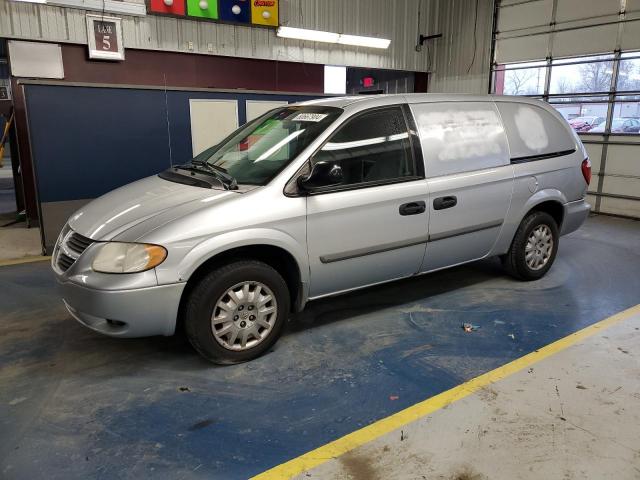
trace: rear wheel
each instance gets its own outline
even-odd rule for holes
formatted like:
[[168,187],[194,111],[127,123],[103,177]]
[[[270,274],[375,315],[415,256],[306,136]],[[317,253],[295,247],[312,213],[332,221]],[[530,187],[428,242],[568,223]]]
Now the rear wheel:
[[557,252],[559,239],[558,227],[552,216],[545,212],[535,211],[527,215],[523,220],[516,233],[509,251],[502,259],[506,270],[513,276],[519,279],[528,281],[538,279],[545,275],[553,263]]
[[274,269],[268,265],[257,261],[247,260],[233,262],[209,273],[195,286],[188,299],[185,310],[185,329],[190,342],[201,355],[214,363],[225,364],[244,362],[260,355],[270,348],[280,335],[288,317],[290,301],[288,288],[282,276]]

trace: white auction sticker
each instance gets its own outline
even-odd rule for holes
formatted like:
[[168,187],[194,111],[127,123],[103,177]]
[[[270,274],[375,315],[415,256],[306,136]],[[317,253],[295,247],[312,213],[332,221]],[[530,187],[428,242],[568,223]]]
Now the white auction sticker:
[[310,113],[300,113],[291,120],[295,121],[318,122],[319,122],[324,119],[327,115],[328,114]]

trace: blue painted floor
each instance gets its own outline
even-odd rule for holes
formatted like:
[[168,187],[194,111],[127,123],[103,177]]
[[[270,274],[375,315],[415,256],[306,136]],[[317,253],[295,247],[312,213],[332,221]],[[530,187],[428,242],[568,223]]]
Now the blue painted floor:
[[[292,323],[273,351],[258,360],[238,366],[214,367],[201,359],[179,338],[113,339],[95,334],[70,319],[52,289],[52,277],[45,263],[0,268],[0,477],[8,479],[131,478],[247,478],[507,362],[624,309],[640,303],[640,222],[595,216],[577,233],[562,239],[558,259],[547,277],[535,283],[520,283],[504,275],[496,259],[313,303]],[[466,334],[460,326],[465,322],[480,326],[479,330]]]

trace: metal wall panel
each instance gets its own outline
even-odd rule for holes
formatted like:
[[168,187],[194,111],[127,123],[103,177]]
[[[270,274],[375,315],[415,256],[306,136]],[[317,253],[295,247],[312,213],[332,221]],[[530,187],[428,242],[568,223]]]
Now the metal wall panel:
[[623,30],[622,34],[621,47],[627,50],[636,49],[640,49],[640,18],[636,21],[631,21],[626,23]]
[[580,19],[606,16],[607,15],[617,15],[620,9],[620,3],[615,0],[559,0],[557,9],[556,18],[556,22],[563,22]]
[[[448,4],[446,0],[282,0],[280,8],[280,20],[282,25],[388,38],[392,41],[389,50],[378,50],[277,38],[273,29],[245,27],[157,16],[135,17],[122,16],[125,48],[160,50],[328,64],[422,71],[429,70],[426,51],[416,52],[415,47],[418,30],[417,16],[419,5],[425,12],[431,4]],[[81,10],[0,0],[0,37],[61,42],[87,43],[85,11]]]
[[562,57],[609,52],[615,51],[618,27],[617,23],[609,25],[597,26],[573,30],[568,30],[555,33],[555,36],[552,53],[554,57]]
[[[273,29],[253,28],[157,16],[137,17],[122,16],[125,48],[130,48],[256,58],[275,60],[418,71],[432,71],[430,92],[468,92],[481,93],[487,91],[493,2],[484,0],[281,0],[280,21],[282,25],[388,38],[392,41],[388,51],[277,38]],[[87,43],[85,10],[20,3],[7,0],[0,0],[0,37],[76,43]],[[419,33],[426,34],[442,33],[444,37],[428,42],[419,52],[415,49]],[[476,4],[478,11],[475,23]]]
[[497,39],[495,55],[497,63],[504,63],[537,60],[542,60],[547,56],[550,33],[532,36]]
[[[430,23],[422,29],[423,33],[442,33],[443,37],[432,42],[430,49],[433,56],[433,65],[429,88],[429,92],[487,93],[489,85],[489,74],[493,12],[493,2],[485,0],[440,0],[428,3],[426,19]],[[477,23],[475,12],[477,5]]]
[[543,0],[534,2],[522,3],[507,7],[501,9],[497,25],[498,31],[509,30],[546,25],[550,24],[553,7],[553,0]]

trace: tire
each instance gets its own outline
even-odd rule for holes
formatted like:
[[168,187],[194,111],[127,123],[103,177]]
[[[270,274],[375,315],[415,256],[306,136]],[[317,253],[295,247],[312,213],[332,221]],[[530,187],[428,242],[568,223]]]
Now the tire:
[[[290,306],[290,294],[285,281],[277,271],[265,263],[252,260],[239,260],[216,269],[204,276],[190,293],[185,306],[184,324],[187,337],[196,351],[207,360],[219,364],[231,364],[244,362],[256,358],[272,347],[282,332],[288,317]],[[271,308],[276,311],[267,313]],[[245,342],[242,347],[243,337]],[[234,331],[237,335],[234,339]]]
[[[556,257],[559,241],[558,227],[552,216],[545,212],[535,211],[528,214],[522,221],[515,235],[508,253],[502,257],[503,264],[508,273],[518,279],[526,281],[536,280],[544,276],[551,267]],[[537,239],[535,243],[528,246],[529,238]],[[549,237],[552,242],[551,246],[543,240]],[[527,262],[527,253],[532,255]],[[529,247],[530,252],[526,252]]]

